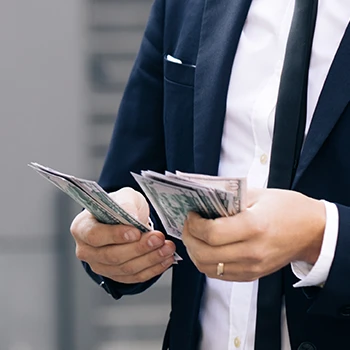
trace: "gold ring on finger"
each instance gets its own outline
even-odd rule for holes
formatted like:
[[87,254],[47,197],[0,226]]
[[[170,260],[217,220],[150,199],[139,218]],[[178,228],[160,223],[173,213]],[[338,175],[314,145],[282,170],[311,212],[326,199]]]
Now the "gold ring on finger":
[[218,263],[217,268],[217,276],[218,276],[222,277],[224,274],[224,263]]

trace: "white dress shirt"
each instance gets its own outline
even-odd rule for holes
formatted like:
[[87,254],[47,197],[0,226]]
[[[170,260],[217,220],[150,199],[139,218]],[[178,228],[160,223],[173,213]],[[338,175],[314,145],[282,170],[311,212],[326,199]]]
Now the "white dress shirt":
[[[232,71],[227,100],[227,111],[225,120],[219,169],[219,176],[247,177],[249,187],[265,188],[267,184],[269,169],[275,110],[282,68],[294,7],[294,0],[253,0],[240,40]],[[232,350],[237,349],[254,350],[257,303],[258,281],[246,283],[227,282],[208,278],[202,303],[200,316],[203,333],[200,350]],[[308,100],[306,134],[309,129],[313,114],[325,80],[350,18],[349,0],[319,0],[319,5],[309,73]],[[318,285],[326,281],[334,256],[338,232],[338,211],[334,204],[325,202],[327,220],[324,238],[320,257],[314,266],[301,262],[292,263],[293,271],[300,280],[294,287]],[[282,306],[282,350],[289,350],[290,346],[284,306]]]

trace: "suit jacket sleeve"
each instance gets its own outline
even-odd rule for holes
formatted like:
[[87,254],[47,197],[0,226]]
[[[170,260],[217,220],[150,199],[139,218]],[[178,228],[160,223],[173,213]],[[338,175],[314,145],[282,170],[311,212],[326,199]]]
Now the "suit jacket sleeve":
[[[151,169],[155,171],[164,172],[166,168],[163,125],[163,26],[164,16],[163,1],[157,0],[152,8],[149,21],[142,41],[140,50],[131,73],[119,110],[106,160],[99,183],[108,192],[112,192],[124,187],[131,187],[140,190],[130,174],[130,171],[138,173],[142,170]],[[122,284],[95,274],[87,263],[83,263],[84,268],[91,277],[115,298],[119,299],[122,295],[139,293],[151,286],[159,277],[143,284]],[[161,229],[160,222],[153,209],[151,209],[151,217],[156,229]]]
[[339,226],[337,246],[332,266],[326,282],[322,289],[320,289],[309,311],[312,313],[336,317],[339,319],[348,319],[350,312],[350,285],[348,282],[348,277],[350,273],[350,208],[342,205],[336,204],[339,212]]

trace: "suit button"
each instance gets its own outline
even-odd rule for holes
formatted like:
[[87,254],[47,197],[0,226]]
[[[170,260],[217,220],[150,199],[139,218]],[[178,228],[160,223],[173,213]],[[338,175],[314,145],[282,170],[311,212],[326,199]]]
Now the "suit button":
[[348,304],[347,306],[343,306],[340,310],[340,312],[341,316],[346,317],[350,317],[350,307]]
[[313,344],[309,342],[303,342],[298,348],[298,350],[317,350],[316,346]]
[[261,154],[260,161],[262,165],[266,165],[268,161],[268,156],[267,154],[263,154],[262,156]]

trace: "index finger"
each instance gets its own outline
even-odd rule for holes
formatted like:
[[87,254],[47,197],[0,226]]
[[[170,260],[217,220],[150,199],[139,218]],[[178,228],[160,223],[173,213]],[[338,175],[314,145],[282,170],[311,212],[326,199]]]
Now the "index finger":
[[189,213],[187,218],[183,235],[183,240],[186,241],[186,235],[190,235],[202,241],[211,246],[219,246],[246,241],[251,238],[255,233],[252,223],[253,219],[249,209],[232,217],[228,217],[215,219],[205,219],[196,213]]
[[73,221],[71,227],[71,232],[76,241],[84,242],[86,244],[97,248],[100,247],[113,244],[124,244],[139,241],[141,237],[141,232],[132,226],[122,225],[109,225],[98,222],[94,216],[84,209]]

